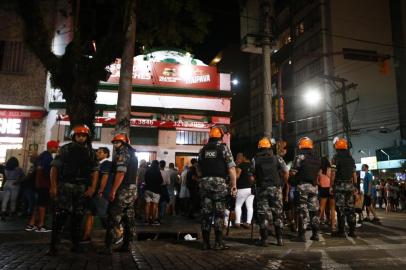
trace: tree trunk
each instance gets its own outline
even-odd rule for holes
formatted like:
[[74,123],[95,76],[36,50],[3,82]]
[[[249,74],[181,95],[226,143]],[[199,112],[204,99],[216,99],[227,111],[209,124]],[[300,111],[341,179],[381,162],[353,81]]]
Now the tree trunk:
[[98,86],[98,80],[84,74],[77,78],[72,86],[72,89],[60,89],[65,93],[72,93],[68,96],[64,96],[66,99],[66,112],[69,116],[70,120],[70,126],[73,127],[82,124],[86,124],[91,130],[92,134],[94,134],[94,123],[96,107],[95,102],[96,98],[96,94]]
[[130,17],[130,21],[126,33],[125,43],[121,60],[120,76],[119,85],[117,105],[116,120],[116,125],[115,129],[116,133],[125,133],[129,135],[130,127],[131,105],[132,83],[133,60],[135,47],[136,27],[136,0],[131,0],[131,7],[128,12],[131,12]]

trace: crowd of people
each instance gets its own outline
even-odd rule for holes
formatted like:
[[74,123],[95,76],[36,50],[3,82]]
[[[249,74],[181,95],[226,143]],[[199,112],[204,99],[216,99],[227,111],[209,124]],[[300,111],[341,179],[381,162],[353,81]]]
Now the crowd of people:
[[[355,237],[355,228],[361,226],[364,221],[379,222],[375,209],[385,207],[386,212],[405,210],[405,183],[400,183],[394,179],[376,180],[369,171],[368,165],[362,165],[362,180],[355,170],[355,163],[348,149],[348,142],[342,137],[333,142],[337,154],[330,160],[327,156],[320,158],[313,150],[313,141],[305,136],[298,143],[297,155],[289,167],[284,160],[287,150],[287,143],[282,141],[275,144],[266,137],[258,141],[258,151],[253,157],[246,153],[237,153],[235,160],[228,146],[222,142],[223,129],[215,127],[210,130],[209,141],[201,150],[197,159],[193,158],[180,172],[173,162],[168,164],[164,160],[138,161],[126,134],[116,134],[112,140],[114,154],[106,146],[95,150],[91,147],[90,130],[83,124],[72,129],[72,142],[60,147],[57,141],[48,141],[47,150],[38,155],[31,155],[31,168],[25,176],[15,156],[9,159],[2,170],[5,179],[1,188],[1,220],[6,221],[8,216],[16,215],[18,211],[28,216],[25,231],[51,232],[50,256],[57,254],[60,235],[64,229],[70,228],[73,252],[82,252],[81,242],[90,242],[96,216],[105,230],[106,252],[111,253],[114,245],[122,242],[121,250],[128,251],[135,236],[136,219],[141,219],[145,226],[160,226],[167,216],[177,215],[192,219],[200,215],[204,249],[210,249],[210,230],[214,226],[215,236],[215,249],[228,249],[221,234],[225,226],[237,229],[252,229],[254,223],[258,224],[261,237],[258,244],[266,246],[270,225],[274,224],[274,231],[278,245],[283,246],[283,231],[285,226],[289,226],[293,232],[297,232],[300,241],[305,241],[305,230],[312,230],[311,240],[319,241],[320,225],[324,224],[334,236],[345,236],[345,228],[348,224],[348,236]],[[47,212],[52,215],[52,229],[46,226]],[[69,218],[69,227],[65,224]]]

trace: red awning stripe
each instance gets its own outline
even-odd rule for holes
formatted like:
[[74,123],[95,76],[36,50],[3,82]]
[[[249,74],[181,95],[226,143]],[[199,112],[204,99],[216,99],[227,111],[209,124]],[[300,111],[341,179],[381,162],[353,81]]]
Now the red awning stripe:
[[44,110],[16,110],[0,109],[0,118],[23,118],[38,119],[42,118],[46,115],[46,111]]

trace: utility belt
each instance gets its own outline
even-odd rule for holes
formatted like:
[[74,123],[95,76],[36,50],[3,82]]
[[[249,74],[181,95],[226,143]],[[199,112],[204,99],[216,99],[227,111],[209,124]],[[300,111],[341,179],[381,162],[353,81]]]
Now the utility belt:
[[90,182],[89,178],[68,178],[70,179],[66,178],[68,179],[64,179],[60,182],[65,183],[67,183],[77,185],[89,185],[90,183]]
[[335,182],[335,184],[345,183],[346,184],[352,183],[352,179],[342,180],[340,179],[336,179]]
[[317,185],[317,180],[313,181],[307,181],[299,180],[297,183],[297,185],[308,184]]
[[125,189],[130,190],[137,189],[137,185],[135,184],[127,184],[123,183],[125,184],[121,184],[119,188],[119,190]]
[[227,177],[227,175],[202,175],[201,177],[202,179],[207,178],[213,177],[218,178],[226,179]]
[[258,180],[257,186],[258,184],[258,188],[277,187],[279,187],[283,186],[279,183],[274,182],[276,181],[270,180],[260,180],[259,182]]

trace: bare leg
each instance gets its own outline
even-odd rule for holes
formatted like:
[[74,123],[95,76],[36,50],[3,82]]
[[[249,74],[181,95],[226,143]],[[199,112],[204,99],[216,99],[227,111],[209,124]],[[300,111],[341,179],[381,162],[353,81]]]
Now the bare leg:
[[320,210],[319,217],[320,221],[322,221],[324,217],[324,214],[326,206],[327,198],[321,198],[320,201]]
[[146,202],[145,205],[145,210],[144,208],[145,214],[145,220],[147,223],[150,219],[150,212],[151,204],[150,202]]
[[83,238],[84,240],[89,239],[93,228],[94,219],[91,213],[87,213],[85,219],[84,233]]
[[45,222],[46,208],[44,207],[38,207],[38,227],[40,228],[44,226]]

